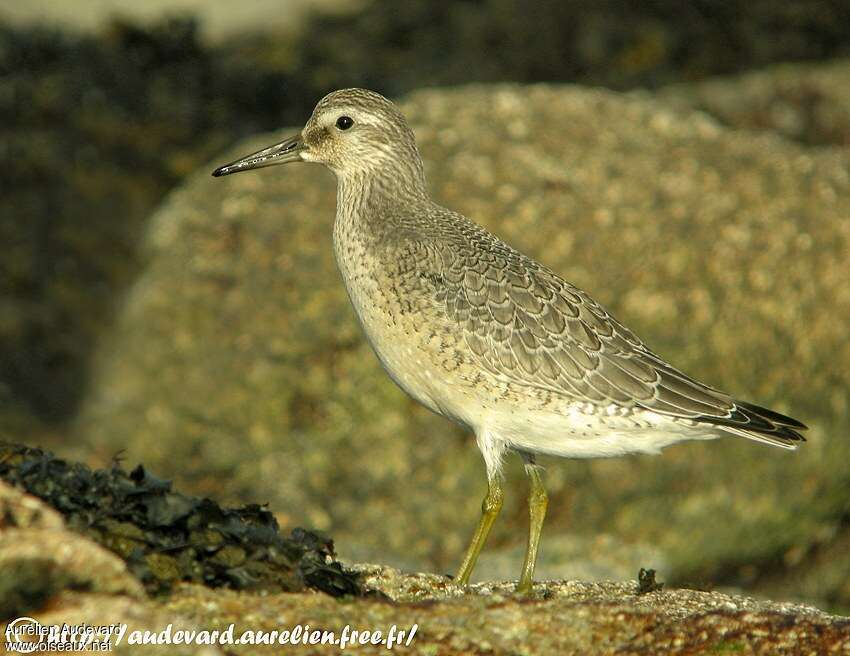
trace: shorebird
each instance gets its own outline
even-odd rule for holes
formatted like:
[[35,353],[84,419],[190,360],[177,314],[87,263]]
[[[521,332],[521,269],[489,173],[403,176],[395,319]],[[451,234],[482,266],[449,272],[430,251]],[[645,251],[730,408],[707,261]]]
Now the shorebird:
[[397,106],[376,92],[349,88],[324,96],[299,134],[214,170],[214,177],[291,162],[313,162],[325,165],[337,176],[338,188],[332,247],[353,307],[371,345],[387,373],[406,393],[433,411],[471,429],[485,462],[488,487],[477,527],[455,580],[465,586],[503,502],[501,471],[503,456],[512,450],[522,457],[530,480],[528,545],[516,590],[531,591],[540,536],[548,501],[535,455],[543,454],[575,458],[609,457],[637,453],[656,453],[672,443],[733,435],[788,449],[796,449],[806,425],[779,413],[735,398],[689,377],[663,360],[589,295],[464,216],[441,206],[429,197],[422,162],[412,130]]

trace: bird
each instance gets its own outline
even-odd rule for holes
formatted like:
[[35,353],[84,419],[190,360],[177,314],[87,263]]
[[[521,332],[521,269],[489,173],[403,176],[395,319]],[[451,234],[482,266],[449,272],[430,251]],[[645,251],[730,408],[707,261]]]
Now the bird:
[[465,589],[503,502],[502,470],[505,454],[516,453],[522,458],[529,481],[529,527],[525,555],[516,590],[527,595],[533,591],[535,566],[548,500],[537,455],[591,458],[658,452],[664,447],[684,440],[706,440],[732,435],[793,451],[804,439],[805,424],[772,410],[741,400],[688,376],[664,360],[588,294],[468,218],[437,203],[429,193],[413,130],[395,104],[375,91],[353,88],[334,91],[320,100],[300,133],[215,169],[215,177],[293,162],[320,163],[331,170],[337,178],[337,205],[333,228],[333,250],[346,290],[367,339],[386,372],[398,386],[419,403],[471,430],[483,457],[488,482],[481,515],[454,581]]

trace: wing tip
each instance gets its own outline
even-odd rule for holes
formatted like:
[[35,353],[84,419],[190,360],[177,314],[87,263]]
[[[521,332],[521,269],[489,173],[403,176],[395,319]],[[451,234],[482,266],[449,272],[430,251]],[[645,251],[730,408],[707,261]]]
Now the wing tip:
[[807,441],[800,431],[808,429],[806,425],[797,420],[766,408],[745,402],[736,401],[731,415],[727,418],[722,418],[707,416],[701,416],[694,420],[714,424],[726,431],[753,440],[791,450],[796,450],[799,444]]
[[802,442],[807,440],[801,435],[797,434],[796,438],[783,436],[771,435],[750,430],[736,428],[731,426],[718,426],[722,431],[754,441],[792,451],[796,451]]
[[807,430],[808,426],[800,421],[788,416],[758,405],[746,402],[736,401],[736,406],[757,414],[766,419],[769,419],[772,423],[794,429]]

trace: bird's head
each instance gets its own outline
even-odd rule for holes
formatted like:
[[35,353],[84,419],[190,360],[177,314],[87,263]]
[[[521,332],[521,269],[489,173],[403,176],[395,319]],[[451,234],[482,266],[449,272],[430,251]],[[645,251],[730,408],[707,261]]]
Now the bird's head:
[[402,114],[392,102],[377,93],[363,89],[354,88],[331,92],[319,102],[300,134],[246,156],[215,170],[212,174],[217,177],[243,171],[297,161],[314,162],[326,165],[340,178],[365,175],[382,176],[388,173],[395,177],[413,177],[415,182],[423,180],[421,159],[417,150],[413,133]]

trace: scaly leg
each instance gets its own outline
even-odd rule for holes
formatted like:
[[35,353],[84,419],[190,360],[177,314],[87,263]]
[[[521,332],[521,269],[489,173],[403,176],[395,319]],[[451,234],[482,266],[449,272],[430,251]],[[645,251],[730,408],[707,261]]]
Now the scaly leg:
[[528,500],[529,504],[530,523],[527,547],[521,577],[516,588],[518,592],[527,593],[531,591],[533,586],[533,578],[537,557],[540,537],[548,503],[548,498],[542,480],[539,468],[535,465],[533,460],[528,460],[526,464],[526,470],[529,476],[531,487]]
[[458,585],[464,586],[468,584],[470,576],[494,522],[503,504],[503,495],[498,476],[494,476],[489,480],[487,493],[482,504],[482,514],[471,542],[455,579]]

